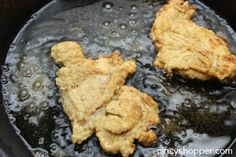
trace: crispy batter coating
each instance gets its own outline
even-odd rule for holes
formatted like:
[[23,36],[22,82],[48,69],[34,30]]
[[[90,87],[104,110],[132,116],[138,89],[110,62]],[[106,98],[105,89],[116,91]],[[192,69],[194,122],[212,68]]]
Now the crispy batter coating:
[[59,43],[61,44],[57,44],[51,48],[51,54],[54,59],[56,63],[65,65],[66,66],[68,64],[72,64],[72,65],[77,63],[82,60],[81,59],[81,58],[83,59],[84,58],[83,51],[80,45],[75,42],[67,41],[63,42]]
[[165,69],[170,76],[174,73],[185,77],[190,79],[207,80],[212,79],[216,79],[222,81],[229,80],[235,78],[236,74],[236,57],[230,51],[228,45],[225,40],[219,37],[212,31],[199,26],[194,23],[191,19],[195,14],[196,10],[194,6],[190,6],[188,2],[183,0],[169,0],[167,4],[156,14],[156,18],[153,25],[151,32],[151,36],[153,40],[155,46],[158,51],[157,57],[154,63],[154,66]]
[[136,65],[134,60],[124,61],[118,53],[114,52],[109,57],[101,57],[96,60],[90,59],[85,59],[81,48],[76,42],[63,42],[52,47],[52,56],[57,63],[65,65],[57,73],[56,83],[60,89],[62,99],[63,109],[71,121],[73,130],[72,138],[72,142],[80,144],[95,132],[99,139],[101,145],[104,150],[111,153],[120,153],[124,156],[128,156],[133,153],[135,146],[133,143],[136,138],[145,145],[149,145],[157,140],[156,134],[150,130],[150,126],[156,126],[159,122],[158,114],[159,112],[156,102],[149,96],[131,87],[124,86],[126,77],[130,74],[135,73]]
[[96,122],[97,124],[96,133],[102,146],[105,151],[115,153],[120,152],[124,156],[128,156],[133,153],[135,146],[133,143],[136,138],[144,145],[150,145],[154,143],[157,138],[155,132],[151,130],[149,130],[151,126],[155,126],[159,123],[159,119],[157,117],[157,113],[159,113],[156,102],[149,96],[143,93],[132,87],[122,86],[120,90],[115,93],[112,100],[108,103],[105,109],[105,114],[99,117]]

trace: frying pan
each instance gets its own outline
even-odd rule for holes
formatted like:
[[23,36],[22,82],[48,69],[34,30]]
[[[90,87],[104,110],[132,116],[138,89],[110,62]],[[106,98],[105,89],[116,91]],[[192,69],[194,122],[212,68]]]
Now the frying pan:
[[[0,39],[1,65],[3,65],[9,48],[11,43],[18,32],[29,18],[34,13],[45,5],[52,1],[46,0],[1,0],[0,5],[1,9],[0,10]],[[0,157],[25,157],[32,156],[32,153],[27,148],[26,142],[23,141],[24,137],[20,137],[21,135],[17,135],[15,130],[10,123],[3,104],[3,99],[1,93],[0,116]],[[236,0],[226,0],[228,1],[220,0],[215,1],[213,0],[202,0],[207,6],[216,11],[218,15],[227,20],[228,24],[236,31],[236,9],[235,11],[236,4]],[[232,143],[227,146],[230,147],[234,150],[234,153],[236,153],[236,146],[232,140]],[[90,0],[88,1],[80,1],[81,5],[86,5],[94,2]],[[236,157],[236,154],[231,155]],[[73,0],[66,0],[71,1]]]

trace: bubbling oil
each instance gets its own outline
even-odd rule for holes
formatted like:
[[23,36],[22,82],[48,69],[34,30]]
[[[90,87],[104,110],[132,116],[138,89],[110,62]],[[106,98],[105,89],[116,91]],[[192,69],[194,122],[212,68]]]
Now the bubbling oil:
[[[234,82],[230,85],[223,85],[216,82],[200,82],[184,80],[178,77],[168,78],[163,71],[152,66],[156,53],[149,35],[156,11],[160,9],[165,1],[148,2],[141,0],[112,0],[104,1],[84,5],[81,1],[54,1],[33,16],[19,33],[10,47],[5,64],[2,68],[2,89],[5,108],[10,120],[16,131],[24,140],[29,149],[38,157],[52,156],[56,157],[73,156],[98,156],[102,157],[109,156],[117,156],[103,152],[96,137],[92,136],[80,145],[73,144],[71,140],[71,128],[70,123],[63,111],[59,90],[55,84],[56,73],[59,67],[54,62],[50,56],[50,48],[59,41],[74,40],[80,43],[84,50],[86,57],[96,58],[100,55],[110,54],[114,50],[119,50],[124,59],[135,59],[137,64],[137,72],[128,79],[126,83],[153,97],[159,103],[161,123],[159,127],[154,128],[159,137],[157,145],[150,148],[145,148],[138,144],[134,156],[165,156],[157,153],[157,148],[208,148],[214,149],[227,147],[235,137],[236,97],[236,83]],[[198,1],[192,0],[198,9],[194,20],[197,24],[213,30],[219,35],[227,39],[231,46],[232,51],[236,52],[236,34],[227,24],[210,9]]]

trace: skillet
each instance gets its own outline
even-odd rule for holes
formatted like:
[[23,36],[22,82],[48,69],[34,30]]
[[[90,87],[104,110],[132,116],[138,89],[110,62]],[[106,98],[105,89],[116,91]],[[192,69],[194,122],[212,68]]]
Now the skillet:
[[[21,51],[22,54],[26,53],[26,58],[27,59],[35,59],[30,57],[31,55],[27,56],[27,53],[36,53],[31,56],[36,56],[40,57],[40,54],[36,54],[44,51],[48,55],[48,50],[51,45],[56,42],[63,40],[69,39],[73,39],[84,43],[84,47],[88,52],[87,56],[96,57],[97,53],[108,54],[110,50],[109,47],[112,47],[112,49],[117,49],[121,51],[124,58],[135,58],[138,62],[138,68],[137,72],[134,77],[130,78],[127,83],[138,88],[143,91],[153,96],[158,102],[162,106],[173,103],[173,106],[178,105],[173,101],[176,101],[176,96],[178,99],[178,95],[172,96],[175,98],[171,101],[165,100],[165,96],[158,95],[154,95],[157,91],[148,88],[152,85],[154,89],[160,88],[158,92],[163,93],[168,92],[166,88],[171,89],[173,85],[175,89],[179,89],[180,93],[184,95],[184,91],[188,93],[185,95],[189,95],[189,91],[196,90],[196,93],[190,92],[195,97],[200,95],[200,99],[214,99],[211,97],[219,97],[223,100],[228,99],[231,101],[227,102],[221,102],[220,106],[221,105],[229,104],[231,105],[233,101],[234,97],[234,84],[228,86],[220,85],[214,82],[208,82],[204,84],[197,82],[191,82],[178,78],[170,79],[166,79],[164,74],[162,72],[152,68],[150,65],[153,57],[154,57],[154,52],[153,48],[149,49],[147,48],[151,47],[149,38],[144,36],[144,34],[148,35],[148,29],[143,32],[137,32],[142,29],[138,29],[135,31],[130,29],[133,24],[136,28],[147,26],[152,23],[153,16],[155,12],[164,2],[159,2],[151,7],[137,1],[131,1],[127,4],[124,5],[124,1],[115,2],[111,3],[97,2],[94,5],[94,2],[86,1],[86,3],[79,1],[61,1],[61,3],[53,3],[41,11],[36,14],[34,14],[31,20],[32,22],[28,22],[26,31],[23,30],[17,37],[13,45],[11,45],[10,49],[13,53],[6,60],[6,65],[8,66],[3,66],[3,84],[6,76],[6,80],[8,81],[8,86],[12,80],[10,80],[10,74],[14,73],[18,70],[13,69],[13,63],[17,63],[17,58],[24,58],[25,56],[21,55],[17,52]],[[18,115],[20,114],[17,112],[13,114],[14,111],[16,106],[10,106],[10,108],[5,107],[7,103],[6,100],[7,90],[3,88],[2,92],[5,97],[2,102],[6,104],[1,106],[1,112],[5,112],[9,113],[8,117],[11,121],[12,119],[9,115],[13,115],[13,119],[16,117],[16,120],[13,120],[14,121],[12,126],[9,124],[6,114],[4,113],[1,114],[1,133],[0,138],[1,136],[1,142],[0,146],[2,149],[0,155],[11,156],[31,156],[31,152],[35,154],[44,154],[45,151],[40,148],[48,149],[49,155],[54,153],[49,149],[51,148],[45,148],[49,146],[54,142],[47,142],[47,140],[50,141],[49,139],[53,138],[51,133],[54,131],[55,127],[49,132],[50,126],[44,127],[40,124],[38,128],[31,127],[33,126],[28,127],[28,123],[21,119],[23,117]],[[93,29],[83,30],[79,30],[76,24],[70,32],[65,32],[60,36],[55,39],[50,38],[50,36],[47,36],[49,41],[48,43],[46,42],[38,43],[33,39],[38,39],[45,30],[40,30],[46,28],[45,25],[48,25],[47,28],[54,26],[53,29],[58,24],[60,24],[61,17],[65,16],[65,19],[67,19],[68,15],[82,15],[84,16],[77,17],[68,21],[62,21],[68,24],[74,21],[78,18],[79,20],[84,21],[79,17],[89,17],[96,16],[88,13],[89,7],[95,7],[101,7],[101,11],[97,16],[97,18],[94,17],[95,21],[100,17],[99,15],[104,13],[104,14],[108,12],[110,15],[109,5],[112,9],[116,9],[125,14],[128,19],[132,19],[129,21],[125,21],[119,22],[115,25],[118,26],[113,28],[114,30],[110,30],[110,34],[114,40],[109,45],[105,45],[108,40],[102,39],[106,37],[104,35],[101,39],[105,41],[100,44],[100,40],[96,40],[90,41],[94,36],[88,32]],[[200,128],[194,128],[196,133],[203,133],[207,132],[210,135],[215,138],[224,135],[229,135],[229,133],[232,138],[228,142],[228,143],[224,145],[226,147],[233,143],[234,131],[233,127],[226,128],[228,127],[221,128],[216,125],[210,125],[215,121],[209,121],[211,122],[204,125],[199,124]],[[230,10],[234,6],[234,2],[224,3],[220,1],[218,2],[207,1],[206,3],[216,9],[223,16],[227,19],[230,25],[234,28],[235,21],[233,20],[235,15],[234,9]],[[1,31],[7,39],[1,42],[1,49],[3,53],[1,57],[2,63],[4,63],[5,57],[7,53],[7,50],[13,37],[15,36],[17,31],[22,25],[17,26],[19,27],[13,26],[14,28],[6,27],[0,30],[7,30],[5,31]],[[84,143],[82,147],[77,146],[73,146],[76,151],[72,153],[76,153],[89,153],[85,151],[91,151],[92,156],[101,155],[108,155],[103,152],[97,146],[93,147],[92,144],[99,145],[94,137],[86,143]],[[109,19],[103,20],[102,18],[99,27],[94,25],[90,26],[91,28],[95,27],[102,28],[93,33],[97,33],[101,32],[106,35],[107,30],[109,30],[110,24],[111,19],[107,18]],[[55,102],[52,106],[48,106],[50,110],[54,108],[56,113],[45,113],[48,115],[60,114],[58,119],[60,121],[66,120],[65,115],[60,115],[62,111],[60,107],[60,102]],[[22,11],[17,12],[22,14],[21,17],[18,15],[20,19],[23,17],[25,10],[29,15],[36,10],[47,2],[41,2],[37,1],[37,3],[33,4],[30,2],[25,4],[30,4],[27,7],[31,8],[31,6],[35,6],[35,10],[33,8],[32,12],[28,12],[26,8],[22,7]],[[171,141],[169,145],[173,145],[173,142],[180,142],[176,138],[176,136],[172,136],[172,131],[164,134],[168,134],[167,138],[163,135],[157,130],[158,134],[164,138],[160,138],[160,142]],[[140,17],[139,12],[142,12],[145,20],[145,16],[149,16],[151,17],[146,17],[147,23],[141,21],[137,24],[135,24],[134,19],[130,13],[131,12],[135,12],[136,16]],[[141,47],[136,46],[127,48],[127,45],[131,45],[137,37],[136,34],[141,35],[142,39],[141,41],[135,41],[137,45],[140,42],[143,42]],[[165,107],[163,107],[163,122],[164,124],[166,119],[172,119],[175,112],[171,113],[168,115]],[[49,61],[49,63],[46,61],[49,65],[49,67],[53,67],[53,70],[49,72],[47,76],[51,76],[53,81],[55,72],[58,67]],[[227,27],[222,27],[229,32],[228,39],[234,46],[234,40],[232,36],[234,35],[233,30]],[[125,40],[124,42],[115,42],[119,39],[126,39],[122,38],[129,33],[129,29],[134,38]],[[137,156],[141,154],[147,154],[147,149],[143,149],[140,147],[138,147]],[[196,109],[192,111],[188,108],[187,113],[189,112],[193,114],[195,112],[202,112],[202,114],[206,114],[205,110],[200,110]],[[209,22],[209,25],[203,21],[196,19],[196,21],[205,26],[212,27],[211,25],[212,21]],[[222,23],[221,19],[213,14],[211,18],[202,16],[206,18],[205,20],[218,19]],[[60,14],[59,15],[54,19],[45,19],[46,16],[51,16],[56,13]],[[186,108],[182,108],[177,112],[183,112],[182,116],[189,116],[185,111]],[[206,9],[210,15],[212,11],[203,5],[203,13]],[[76,6],[76,7],[83,6],[80,10],[85,9],[82,11],[78,11],[78,13],[76,9],[72,9]],[[163,87],[161,83],[154,83],[160,81],[164,81],[168,82]],[[205,125],[212,127],[218,131],[213,132],[212,129],[206,129],[207,127]],[[141,51],[150,51],[150,54],[146,55],[142,54]],[[51,117],[47,118],[42,121],[48,123],[52,124],[51,121],[47,121]],[[40,52],[36,52],[41,45],[40,44],[44,45],[43,46]],[[19,45],[27,45],[27,41],[29,44],[28,48],[23,46],[19,48]],[[35,130],[41,133],[40,136],[36,134],[38,133],[32,134]],[[57,148],[62,148],[62,147],[57,140]],[[11,19],[5,21],[11,26]],[[90,24],[85,22],[84,22],[84,28]],[[232,118],[226,116],[224,120],[229,120]],[[43,130],[49,131],[42,136]],[[58,28],[57,32],[61,32],[60,28],[67,27],[66,26]],[[196,100],[196,105],[203,103]],[[144,12],[148,9],[150,10],[149,14]],[[113,13],[112,15],[116,14],[120,15],[118,11]],[[191,128],[191,129],[195,126],[188,126],[187,129]],[[58,138],[63,141],[67,137],[63,137],[65,138]],[[224,115],[228,115],[230,113],[226,111]],[[156,74],[160,74],[161,77],[156,77]],[[53,87],[53,91],[57,91],[57,89]],[[213,96],[209,96],[209,93],[213,93]],[[15,104],[21,104],[21,102],[15,102]],[[191,123],[199,123],[196,120]],[[68,124],[68,120],[62,124]],[[11,129],[11,127],[15,125],[15,129]],[[61,13],[58,11],[62,10],[65,12]],[[86,46],[92,44],[92,47],[88,46],[87,49]],[[20,56],[13,56],[14,54],[18,54]],[[227,99],[221,95],[228,96]],[[19,136],[14,135],[16,131]],[[28,152],[26,147],[32,151]],[[18,67],[23,65],[17,64],[17,68]],[[190,89],[185,89],[186,85]],[[176,92],[170,91],[170,93],[178,93]],[[192,108],[197,107],[191,105],[191,109]],[[141,7],[145,5],[146,9]],[[11,34],[10,31],[16,32]],[[9,88],[15,87],[10,85]],[[43,136],[48,136],[48,138],[42,137]],[[67,36],[65,35],[71,34],[71,36]],[[16,57],[16,61],[12,58]],[[3,87],[7,87],[4,83]],[[54,100],[58,100],[58,97],[54,99]],[[70,126],[66,126],[67,130]],[[120,36],[117,36],[117,31]],[[222,94],[217,95],[217,92]],[[96,50],[101,49],[99,52]],[[24,22],[18,22],[22,24]],[[220,27],[214,29],[220,29]],[[51,29],[50,32],[54,32]],[[76,35],[79,38],[75,38]],[[2,41],[5,38],[1,38]],[[33,45],[33,48],[29,47]],[[234,49],[233,45],[231,49]],[[149,59],[148,56],[152,56]],[[147,73],[148,77],[145,77]],[[48,112],[48,109],[44,110]],[[21,113],[23,115],[27,113]],[[60,116],[64,116],[62,119]],[[216,141],[214,138],[212,141]],[[20,6],[18,9],[21,10]],[[200,15],[197,17],[202,17]],[[189,104],[184,104],[188,106]],[[209,115],[214,115],[213,113]],[[224,35],[227,36],[227,33]],[[127,10],[127,14],[125,11]],[[14,19],[14,20],[18,19],[18,18]],[[217,20],[215,21],[217,24]],[[55,21],[51,23],[51,21]],[[124,46],[120,45],[124,44]],[[18,77],[20,78],[20,74]],[[49,20],[50,22],[46,21]],[[54,145],[50,146],[53,147]],[[38,149],[31,149],[36,148]],[[4,3],[7,4],[7,2]],[[200,88],[197,87],[200,86]],[[24,96],[24,90],[23,93]],[[6,94],[3,93],[6,92]],[[170,97],[167,98],[170,99]],[[216,101],[212,100],[214,102]],[[21,138],[18,137],[21,136]],[[112,18],[114,17],[109,17]],[[13,21],[16,22],[18,21]],[[159,100],[162,99],[164,100]],[[195,103],[190,103],[191,104]],[[198,116],[200,115],[195,115]],[[210,119],[205,119],[208,120]],[[58,149],[57,152],[58,154]]]

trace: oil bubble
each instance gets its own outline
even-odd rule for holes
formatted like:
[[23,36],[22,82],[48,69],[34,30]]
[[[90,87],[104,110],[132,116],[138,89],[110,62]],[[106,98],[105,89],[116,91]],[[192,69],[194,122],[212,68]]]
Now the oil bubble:
[[154,7],[153,4],[149,4],[149,8],[153,8]]
[[50,151],[53,153],[55,153],[57,149],[57,145],[54,143],[53,142],[50,146]]
[[59,136],[57,132],[53,132],[55,133],[52,133],[52,138],[55,140],[59,138]]
[[130,18],[134,18],[135,17],[135,13],[130,13],[129,16]]
[[20,88],[25,88],[26,86],[22,83],[19,84]]
[[117,37],[118,35],[118,33],[117,32],[113,30],[112,33],[111,31],[112,36]]
[[108,10],[112,9],[113,5],[113,3],[111,2],[104,2],[102,6],[103,6],[104,9]]
[[233,102],[232,100],[231,105],[235,110],[236,108],[236,102],[234,101]]
[[27,63],[23,62],[22,61],[19,65],[20,70],[24,70],[27,66]]
[[186,137],[187,135],[186,131],[181,131],[181,134],[182,138]]
[[14,117],[9,117],[10,123],[13,124],[16,120],[16,118]]
[[108,27],[110,26],[110,22],[109,21],[105,21],[103,24],[103,26]]
[[3,84],[7,84],[8,82],[8,80],[6,76],[4,75],[2,75],[1,80],[1,81]]
[[127,29],[127,25],[125,24],[121,24],[120,27],[121,30],[126,30]]
[[137,24],[137,21],[135,20],[130,20],[129,22],[131,26],[133,26]]
[[26,69],[25,71],[24,69],[23,75],[26,77],[31,77],[33,73],[34,72],[30,69]]
[[27,89],[21,89],[18,93],[18,98],[20,101],[24,101],[28,99],[30,96]]
[[12,111],[8,108],[5,108],[5,112],[8,114],[12,113],[10,112]]
[[179,90],[180,94],[186,94],[187,91],[183,88],[180,88]]
[[131,30],[132,34],[137,34],[137,31],[135,30]]
[[36,104],[33,102],[32,102],[28,104],[28,107],[29,111],[34,111],[36,108]]
[[132,10],[136,10],[137,8],[137,6],[136,5],[132,5],[131,8]]
[[8,100],[4,100],[4,105],[6,106],[10,106],[11,105],[9,101]]
[[191,101],[191,99],[185,99],[185,104],[190,105]]
[[40,103],[40,108],[44,109],[42,110],[47,110],[49,107],[49,103],[46,101],[44,101]]
[[36,65],[32,65],[32,69],[35,71],[39,70],[39,67]]
[[39,137],[38,144],[40,145],[44,144],[44,138],[42,136],[40,139]]
[[14,75],[16,74],[11,74],[10,76],[10,80],[12,83],[16,83],[17,79],[18,78]]
[[27,60],[27,56],[24,55],[22,58],[23,60]]
[[42,89],[43,87],[42,82],[38,80],[37,80],[33,83],[32,87],[33,85],[33,90],[37,91]]
[[87,36],[83,36],[83,39],[87,41],[88,41],[88,37]]
[[8,93],[5,89],[2,89],[2,94],[5,95]]
[[8,65],[3,65],[2,68],[3,72],[8,72],[9,70],[9,69]]

